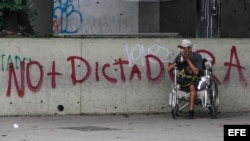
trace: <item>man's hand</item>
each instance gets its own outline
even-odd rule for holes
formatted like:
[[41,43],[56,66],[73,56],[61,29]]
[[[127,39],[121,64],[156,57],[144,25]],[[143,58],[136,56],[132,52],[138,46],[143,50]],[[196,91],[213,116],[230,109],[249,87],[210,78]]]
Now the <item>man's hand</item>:
[[192,52],[186,52],[182,54],[182,57],[186,60],[191,60],[192,56]]
[[169,63],[168,66],[167,70],[170,71],[172,71],[177,64],[176,63],[176,62],[172,63]]

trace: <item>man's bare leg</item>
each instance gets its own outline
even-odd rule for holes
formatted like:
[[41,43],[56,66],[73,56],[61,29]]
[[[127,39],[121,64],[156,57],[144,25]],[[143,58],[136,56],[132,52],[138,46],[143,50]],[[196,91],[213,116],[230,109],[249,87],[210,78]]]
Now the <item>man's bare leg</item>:
[[190,105],[189,110],[189,117],[190,119],[194,118],[194,109],[196,97],[197,93],[196,95],[196,90],[194,85],[191,85],[190,88],[190,98],[189,105],[190,103],[189,107]]

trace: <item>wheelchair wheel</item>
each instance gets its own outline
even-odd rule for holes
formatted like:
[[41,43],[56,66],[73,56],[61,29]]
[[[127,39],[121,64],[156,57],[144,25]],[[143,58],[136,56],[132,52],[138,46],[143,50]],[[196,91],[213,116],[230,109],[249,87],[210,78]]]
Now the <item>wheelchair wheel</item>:
[[215,106],[210,105],[208,108],[209,115],[211,118],[215,118],[216,114],[214,107]]
[[178,112],[178,107],[179,109],[178,104],[177,104],[172,108],[171,115],[172,113],[172,118],[175,119],[177,119],[175,118],[179,116],[177,112]]
[[177,119],[175,118],[179,115],[177,114],[179,106],[178,105],[179,101],[177,97],[176,96],[176,90],[174,90],[170,95],[169,100],[171,101],[169,101],[171,109],[172,118],[175,119]]
[[216,114],[217,116],[219,105],[219,98],[218,91],[218,87],[217,83],[214,82],[214,84],[213,88],[211,92],[210,100],[211,104],[208,108],[209,115],[211,118],[215,118]]

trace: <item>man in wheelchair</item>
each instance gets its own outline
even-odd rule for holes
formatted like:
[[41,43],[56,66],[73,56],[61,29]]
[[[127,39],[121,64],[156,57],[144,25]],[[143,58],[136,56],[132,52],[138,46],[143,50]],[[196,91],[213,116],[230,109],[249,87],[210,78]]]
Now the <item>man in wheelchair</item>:
[[[189,91],[190,92],[189,103],[189,111],[188,118],[193,119],[194,117],[194,111],[197,93],[197,88],[199,84],[202,75],[203,76],[204,74],[203,69],[203,65],[202,56],[199,54],[192,51],[192,47],[193,45],[191,41],[187,39],[184,39],[180,42],[182,43],[176,47],[180,48],[180,52],[176,57],[173,63],[168,66],[168,71],[172,71],[176,66],[179,70],[180,71],[178,72],[183,74],[183,76],[187,76],[189,77],[181,78],[177,79],[177,83],[180,84],[181,89],[185,91]],[[181,76],[179,73],[179,78]],[[184,83],[186,84],[181,84]]]

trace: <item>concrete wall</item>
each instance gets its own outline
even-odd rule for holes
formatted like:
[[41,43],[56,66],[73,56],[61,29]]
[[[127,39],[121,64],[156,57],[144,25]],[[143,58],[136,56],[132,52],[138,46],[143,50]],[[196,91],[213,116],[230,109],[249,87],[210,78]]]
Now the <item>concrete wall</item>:
[[30,2],[30,6],[35,10],[36,10],[37,14],[36,16],[30,19],[31,25],[33,28],[36,34],[36,35],[41,36],[51,36],[53,32],[53,16],[52,18],[53,12],[53,1],[51,0],[28,0],[32,2]]
[[[55,38],[40,39],[22,38],[18,39],[10,38],[1,38],[0,43],[1,60],[0,69],[0,89],[1,93],[0,98],[0,115],[32,115],[55,114],[63,115],[68,114],[77,114],[136,113],[159,113],[170,112],[168,105],[168,95],[171,90],[171,80],[165,69],[168,63],[172,61],[178,52],[177,45],[181,39],[165,38],[93,38],[77,39]],[[250,101],[249,88],[250,74],[249,70],[250,66],[248,62],[250,49],[249,47],[250,39],[191,39],[195,43],[194,50],[202,53],[202,55],[212,59],[214,63],[214,74],[217,79],[219,84],[220,108],[221,112],[242,112],[250,110]],[[25,62],[20,64],[21,60]]]
[[138,33],[138,2],[133,2],[122,0],[100,0],[96,1],[90,0],[84,0],[64,1],[54,0],[54,6],[53,13],[54,11],[53,20],[53,30],[54,34],[64,34],[75,35],[110,34],[129,34]]
[[104,0],[65,0],[61,1],[57,0],[52,1],[50,0],[28,0],[33,4],[30,6],[37,10],[38,14],[34,19],[32,18],[31,23],[37,35],[45,36],[55,34],[78,35],[84,35],[123,34],[150,33],[179,33],[179,37],[198,38],[209,38],[213,37],[230,38],[249,38],[250,13],[249,0],[168,0]]
[[250,37],[250,32],[249,28],[250,24],[250,4],[249,0],[221,0],[221,23],[220,27],[221,33],[221,37],[234,38],[245,38]]
[[139,3],[139,33],[160,33],[160,3],[154,2],[145,2],[143,3]]
[[197,27],[196,19],[196,0],[172,0],[174,1],[162,2],[160,5],[160,32],[163,33],[171,32],[175,33],[179,33],[180,36],[185,37],[193,38],[196,37],[196,25]]

